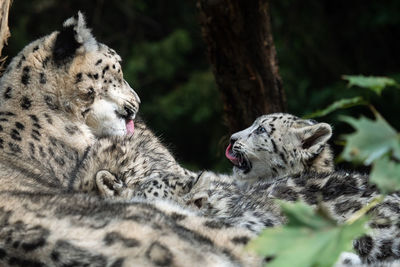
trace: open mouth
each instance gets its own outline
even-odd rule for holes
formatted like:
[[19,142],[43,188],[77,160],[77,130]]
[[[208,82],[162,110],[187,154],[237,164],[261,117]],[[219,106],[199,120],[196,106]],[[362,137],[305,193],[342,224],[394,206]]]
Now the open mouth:
[[251,168],[251,164],[243,154],[232,150],[232,144],[229,144],[226,150],[225,154],[228,159],[233,163],[234,167],[235,167],[243,171],[244,173],[248,173],[249,172]]

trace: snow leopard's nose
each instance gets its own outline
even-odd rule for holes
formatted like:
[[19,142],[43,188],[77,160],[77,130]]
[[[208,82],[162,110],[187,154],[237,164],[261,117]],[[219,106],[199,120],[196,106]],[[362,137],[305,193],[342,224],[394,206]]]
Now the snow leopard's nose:
[[230,143],[233,147],[234,143],[239,139],[233,135],[232,135],[230,139]]
[[124,109],[125,110],[127,115],[126,116],[130,118],[131,117],[132,117],[135,113],[132,108],[128,107],[130,106],[125,106]]
[[124,80],[125,84],[129,89],[129,90],[134,96],[134,97],[138,104],[142,103],[141,102],[140,98],[136,92],[129,84],[126,80]]
[[239,140],[243,140],[246,139],[247,136],[249,136],[249,128],[248,128],[246,129],[245,129],[241,131],[235,133],[231,135],[230,142],[232,145],[233,147],[233,144]]

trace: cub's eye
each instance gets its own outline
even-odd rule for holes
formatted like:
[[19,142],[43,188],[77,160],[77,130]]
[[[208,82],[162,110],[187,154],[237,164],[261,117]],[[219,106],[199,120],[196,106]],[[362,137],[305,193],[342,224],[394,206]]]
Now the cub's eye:
[[256,134],[261,134],[266,132],[266,130],[263,126],[259,126],[256,130],[256,132],[255,130]]

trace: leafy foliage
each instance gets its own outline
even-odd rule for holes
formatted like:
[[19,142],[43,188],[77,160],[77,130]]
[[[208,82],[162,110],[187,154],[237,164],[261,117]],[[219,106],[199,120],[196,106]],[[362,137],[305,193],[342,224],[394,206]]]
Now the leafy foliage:
[[[287,224],[283,226],[264,230],[260,237],[255,240],[248,246],[261,255],[273,258],[269,266],[332,266],[337,260],[342,251],[348,251],[352,250],[351,241],[366,232],[365,223],[367,219],[365,215],[368,210],[380,203],[385,198],[382,194],[358,211],[343,224],[338,223],[330,217],[329,213],[321,205],[315,210],[303,203],[297,203],[293,204],[282,202],[281,207],[288,220]],[[382,193],[389,193],[400,190],[400,134],[370,105],[375,116],[375,120],[370,119],[363,116],[358,119],[348,116],[342,116],[341,120],[346,122],[354,128],[355,132],[344,136],[345,144],[341,157],[347,161],[360,162],[366,165],[372,165],[372,170],[370,176],[370,181],[376,184]],[[349,81],[350,85],[357,85],[373,91],[379,95],[386,86],[398,86],[394,80],[381,77],[345,76]],[[348,99],[343,99],[334,103],[322,110],[313,113],[307,117],[323,116],[333,111],[361,104],[365,105],[367,102],[361,96]]]
[[344,109],[360,105],[365,105],[366,101],[361,97],[357,96],[358,97],[342,99],[337,101],[336,101],[324,109],[314,112],[305,116],[302,117],[306,118],[310,118],[321,117],[339,109]]
[[[344,136],[346,143],[342,156],[345,160],[352,161],[361,162],[365,165],[372,165],[372,170],[370,176],[371,182],[375,183],[382,192],[388,193],[400,190],[400,134],[392,127],[385,120],[374,108],[371,109],[377,119],[373,120],[363,117],[357,119],[349,117],[343,117],[343,120],[348,123],[356,130],[354,133]],[[357,76],[354,81],[349,82],[375,91],[378,86],[380,88],[378,94],[387,86],[398,86],[394,80],[381,77],[367,77]]]
[[400,190],[400,165],[398,162],[394,161],[387,155],[385,155],[374,162],[372,170],[370,176],[371,182],[375,183],[380,188],[383,193],[389,193],[395,191]]
[[344,136],[346,143],[342,156],[345,160],[352,161],[361,162],[366,165],[370,165],[374,161],[378,159],[389,152],[396,156],[400,160],[400,137],[396,131],[378,114],[376,114],[376,120],[372,120],[365,117],[358,119],[347,117],[342,117],[342,120],[348,123],[356,129],[354,133]]
[[368,77],[360,75],[357,76],[345,75],[344,74],[343,79],[348,81],[348,87],[354,86],[358,86],[360,87],[369,89],[375,92],[376,94],[381,95],[382,90],[386,87],[389,86],[398,86],[395,80],[387,77],[376,77],[372,76]]
[[351,251],[351,241],[358,236],[366,232],[364,225],[366,218],[358,220],[351,224],[338,224],[324,212],[320,211],[324,208],[322,207],[315,212],[310,206],[300,202],[296,203],[281,203],[282,209],[288,219],[288,224],[284,226],[264,230],[260,237],[250,243],[249,248],[254,250],[264,256],[273,257],[272,262],[267,266],[332,266],[335,262],[342,251]]

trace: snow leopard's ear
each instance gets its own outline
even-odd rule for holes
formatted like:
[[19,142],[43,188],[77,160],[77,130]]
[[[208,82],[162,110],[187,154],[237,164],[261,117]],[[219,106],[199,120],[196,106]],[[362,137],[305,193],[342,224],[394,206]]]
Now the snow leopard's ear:
[[319,154],[327,144],[327,141],[331,138],[332,134],[332,129],[330,125],[326,123],[315,123],[315,124],[295,129],[295,133],[299,140],[301,144],[302,149],[305,150],[313,155]]
[[75,16],[68,19],[64,22],[62,30],[58,34],[55,41],[53,48],[53,55],[54,61],[58,64],[62,64],[67,62],[73,58],[77,53],[83,53],[95,50],[99,47],[89,28],[87,28],[85,19],[83,14],[79,11]]

